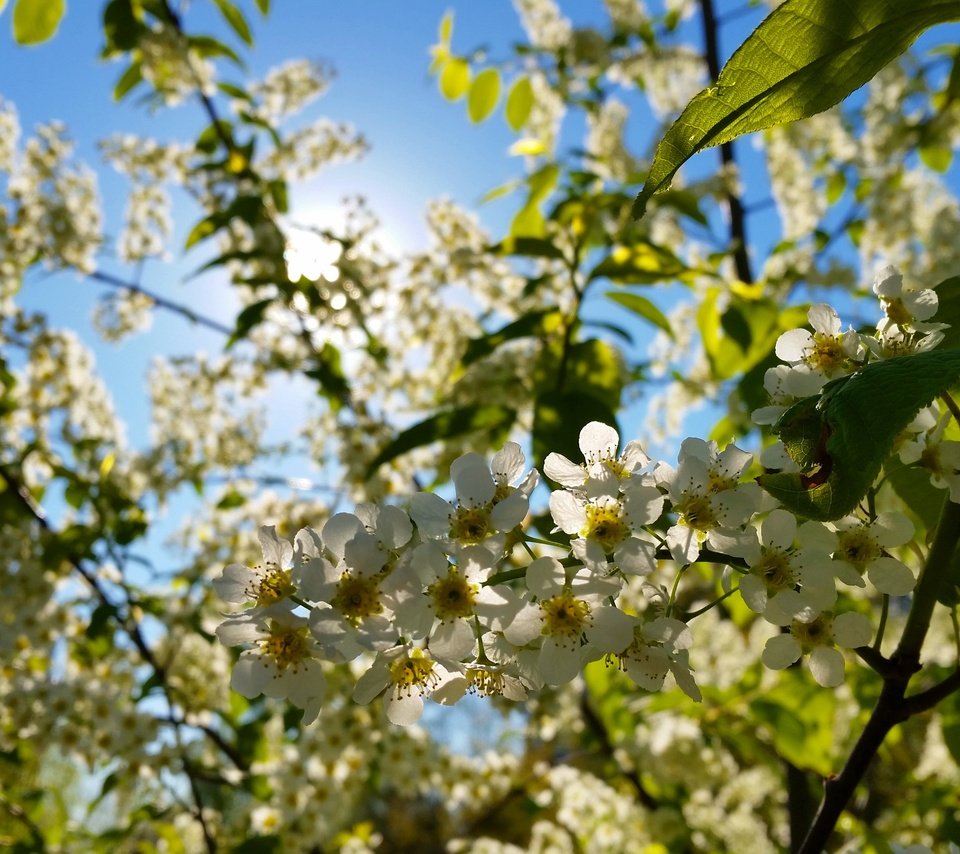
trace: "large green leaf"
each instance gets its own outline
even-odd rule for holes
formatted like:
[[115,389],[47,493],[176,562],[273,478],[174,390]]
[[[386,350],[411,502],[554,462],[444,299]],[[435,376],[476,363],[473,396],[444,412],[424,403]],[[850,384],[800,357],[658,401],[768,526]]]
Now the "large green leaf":
[[825,520],[836,519],[852,511],[873,483],[897,436],[921,409],[960,379],[960,351],[932,351],[869,364],[858,373],[828,383],[820,394],[800,401],[785,412],[775,427],[791,457],[800,466],[800,473],[781,473],[764,475],[757,479],[760,485],[793,512],[812,519]]
[[478,431],[495,432],[507,430],[516,417],[515,410],[496,404],[472,405],[450,409],[437,413],[402,432],[383,449],[370,464],[367,474],[372,474],[378,467],[413,449],[424,446],[436,441]]
[[836,104],[872,78],[884,66],[906,50],[925,29],[939,23],[960,19],[960,2],[950,0],[787,0],[766,18],[726,63],[716,83],[700,93],[690,102],[657,147],[647,180],[635,203],[634,217],[642,216],[650,195],[667,186],[680,166],[695,153],[755,131],[814,115]]
[[13,32],[16,42],[23,45],[38,44],[51,38],[55,33],[66,10],[65,0],[18,0],[13,10]]

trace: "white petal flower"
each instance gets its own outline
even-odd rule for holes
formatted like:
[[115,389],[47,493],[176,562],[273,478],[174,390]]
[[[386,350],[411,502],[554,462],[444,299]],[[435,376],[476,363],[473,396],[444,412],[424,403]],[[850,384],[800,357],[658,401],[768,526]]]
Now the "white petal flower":
[[579,438],[579,446],[585,460],[584,464],[576,464],[557,452],[549,454],[544,463],[544,472],[550,478],[565,487],[591,497],[606,495],[615,496],[629,485],[635,476],[651,461],[638,441],[629,442],[621,455],[617,455],[619,436],[616,430],[608,425],[594,421],[582,427]]

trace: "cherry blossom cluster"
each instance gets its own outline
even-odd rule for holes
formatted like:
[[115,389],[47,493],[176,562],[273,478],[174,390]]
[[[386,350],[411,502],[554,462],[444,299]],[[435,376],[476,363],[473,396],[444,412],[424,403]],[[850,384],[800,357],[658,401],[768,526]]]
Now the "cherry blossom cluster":
[[[304,709],[306,722],[316,718],[324,697],[324,662],[345,663],[365,656],[373,661],[356,682],[353,699],[363,705],[383,696],[389,721],[407,726],[421,717],[424,698],[451,705],[468,692],[522,700],[533,690],[570,683],[589,662],[604,659],[647,691],[659,691],[668,675],[694,701],[701,697],[690,660],[691,619],[722,600],[688,612],[679,607],[677,594],[685,569],[698,562],[724,566],[724,598],[736,594],[749,609],[780,630],[767,641],[761,660],[770,668],[782,669],[803,658],[819,684],[833,687],[843,682],[844,658],[839,649],[866,646],[874,635],[869,619],[857,610],[838,611],[838,584],[898,597],[912,592],[915,574],[892,551],[913,540],[913,524],[900,512],[851,515],[832,523],[800,520],[761,490],[752,477],[753,453],[691,437],[682,442],[676,467],[650,459],[637,440],[618,451],[620,439],[614,427],[591,421],[579,434],[582,463],[553,452],[544,459],[544,474],[559,487],[550,493],[551,540],[531,536],[525,527],[531,495],[541,479],[516,443],[508,442],[489,462],[476,452],[462,455],[451,465],[452,498],[418,492],[407,507],[369,503],[331,517],[319,531],[304,527],[290,544],[270,526],[259,529],[264,561],[255,567],[230,563],[214,584],[223,601],[248,607],[227,617],[216,632],[223,644],[245,646],[233,672],[232,686],[244,696],[284,697]],[[775,405],[756,414],[763,423],[793,399],[815,393],[825,382],[874,358],[928,349],[942,339],[944,325],[927,322],[937,309],[934,291],[907,291],[895,270],[887,268],[874,287],[886,312],[873,337],[842,329],[836,311],[822,304],[810,308],[811,331],[789,330],[777,341],[777,354],[788,363],[766,374]],[[920,414],[902,455],[920,459],[944,429],[932,410]],[[958,498],[953,443],[942,442],[939,456],[953,472],[933,471],[933,479]]]

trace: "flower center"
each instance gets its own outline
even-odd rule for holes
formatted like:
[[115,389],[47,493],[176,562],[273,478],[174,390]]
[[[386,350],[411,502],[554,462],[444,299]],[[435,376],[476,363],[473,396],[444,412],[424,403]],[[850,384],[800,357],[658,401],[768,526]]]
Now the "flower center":
[[614,501],[602,505],[590,504],[585,509],[587,520],[580,534],[585,538],[595,541],[600,544],[607,553],[611,552],[616,545],[630,535],[630,528],[623,516],[622,508],[619,502]]
[[715,513],[709,497],[703,496],[693,496],[685,500],[678,509],[680,514],[679,523],[699,530],[708,530],[716,525],[717,521]]
[[468,692],[482,696],[503,696],[505,679],[501,671],[477,665],[467,669],[466,676],[469,685]]
[[763,548],[759,562],[751,568],[751,572],[761,578],[769,591],[777,591],[794,587],[797,583],[797,579],[786,553],[779,550]]
[[794,619],[791,625],[791,633],[800,644],[804,652],[809,652],[817,646],[833,646],[832,619],[829,615],[821,615],[808,624]]
[[880,553],[876,544],[866,531],[861,529],[839,533],[838,542],[838,549],[836,555],[843,560],[852,564],[862,573],[868,563],[878,557]]
[[376,579],[372,577],[356,576],[349,572],[344,572],[337,586],[337,591],[331,601],[331,605],[342,613],[344,617],[355,624],[365,617],[381,613],[383,611]]
[[847,356],[843,349],[840,339],[832,335],[817,332],[813,334],[814,347],[812,351],[806,360],[811,366],[829,376],[842,369],[847,360]]
[[590,606],[584,601],[577,599],[568,591],[541,602],[540,606],[544,621],[543,634],[556,638],[571,640],[579,640],[585,628],[590,625]]
[[274,563],[256,567],[262,574],[258,582],[253,583],[246,592],[251,599],[255,599],[258,606],[265,607],[277,602],[296,592],[296,587],[291,581],[291,571],[282,569]]
[[308,631],[307,627],[295,628],[284,626],[275,621],[271,623],[269,635],[258,642],[263,654],[273,659],[278,670],[282,671],[291,666],[295,669],[298,664],[309,657],[307,638]]
[[483,541],[488,535],[490,528],[489,507],[469,508],[461,506],[457,510],[451,525],[450,532],[451,538],[468,545],[474,545]]
[[886,298],[881,301],[886,316],[895,324],[899,326],[904,326],[908,324],[913,320],[913,316],[900,298]]
[[390,678],[395,696],[411,696],[416,693],[421,695],[435,687],[440,682],[440,677],[435,671],[434,662],[419,649],[415,649],[409,654],[404,656],[390,665]]
[[475,598],[480,589],[475,585],[471,585],[456,569],[451,569],[447,576],[438,580],[427,588],[427,593],[431,598],[435,614],[442,621],[468,617],[474,614]]

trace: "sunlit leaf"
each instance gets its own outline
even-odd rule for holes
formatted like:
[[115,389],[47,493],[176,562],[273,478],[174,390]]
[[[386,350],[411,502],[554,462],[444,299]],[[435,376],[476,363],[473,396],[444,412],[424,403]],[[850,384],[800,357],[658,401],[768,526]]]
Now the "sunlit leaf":
[[897,436],[921,409],[960,379],[960,351],[935,351],[870,363],[856,374],[827,383],[820,395],[803,399],[785,412],[775,428],[791,457],[800,468],[800,473],[780,473],[761,476],[757,482],[793,512],[811,519],[832,520],[849,513],[863,497],[873,483]]
[[466,94],[470,86],[470,68],[466,60],[454,56],[445,63],[439,77],[439,86],[442,94],[448,101],[457,101]]
[[657,147],[648,178],[634,205],[634,217],[642,216],[650,195],[667,186],[681,165],[695,153],[755,131],[814,115],[834,105],[868,81],[885,65],[906,50],[924,30],[936,24],[960,19],[960,5],[954,0],[913,0],[909,3],[887,0],[787,0],[766,18],[726,63],[716,83],[700,93],[690,102]]
[[454,18],[454,14],[452,10],[448,10],[444,14],[441,20],[438,31],[439,41],[444,44],[450,44],[452,37]]
[[477,123],[484,121],[495,109],[500,96],[501,80],[499,71],[495,68],[487,68],[480,72],[471,83],[468,96],[468,114],[471,121]]
[[628,246],[615,246],[608,256],[601,261],[590,271],[588,279],[605,278],[622,284],[645,284],[678,278],[689,270],[688,266],[669,250],[657,245],[644,241]]
[[530,115],[534,102],[532,86],[529,78],[524,76],[517,79],[511,87],[507,97],[505,108],[505,116],[508,124],[513,131],[519,131],[526,123]]
[[604,294],[611,300],[625,307],[630,311],[646,320],[665,332],[671,338],[675,337],[668,319],[654,303],[641,295],[620,291],[611,291]]
[[121,75],[114,87],[113,98],[116,101],[120,101],[134,88],[143,81],[142,72],[142,63],[138,60],[134,60]]
[[37,44],[48,40],[55,34],[66,11],[65,0],[17,0],[13,10],[13,32],[16,42],[23,45]]
[[227,23],[240,38],[249,46],[253,46],[253,40],[251,31],[249,25],[240,9],[230,0],[214,0],[215,4],[218,8]]

